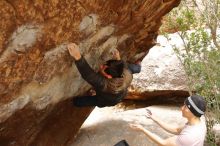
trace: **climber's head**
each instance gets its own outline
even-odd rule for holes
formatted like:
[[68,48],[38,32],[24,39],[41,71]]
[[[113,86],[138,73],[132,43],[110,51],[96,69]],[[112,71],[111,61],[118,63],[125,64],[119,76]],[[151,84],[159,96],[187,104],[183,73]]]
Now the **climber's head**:
[[106,66],[102,69],[104,69],[104,74],[102,75],[106,76],[105,73],[108,75],[109,75],[113,78],[118,78],[122,77],[122,75],[124,67],[125,66],[123,61],[121,60],[109,60],[109,62],[108,60],[104,66]]

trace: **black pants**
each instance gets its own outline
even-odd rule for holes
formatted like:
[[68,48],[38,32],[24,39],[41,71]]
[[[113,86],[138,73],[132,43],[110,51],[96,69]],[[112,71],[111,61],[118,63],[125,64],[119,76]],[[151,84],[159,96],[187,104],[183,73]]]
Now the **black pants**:
[[73,104],[78,107],[93,106],[97,106],[98,102],[97,104],[97,97],[95,96],[81,96],[83,97],[79,97],[73,98]]
[[117,104],[118,102],[117,100],[113,101],[108,101],[110,100],[102,99],[104,98],[96,95],[94,96],[84,96],[73,98],[73,104],[78,107],[82,107],[95,106],[102,107],[109,106],[113,106]]

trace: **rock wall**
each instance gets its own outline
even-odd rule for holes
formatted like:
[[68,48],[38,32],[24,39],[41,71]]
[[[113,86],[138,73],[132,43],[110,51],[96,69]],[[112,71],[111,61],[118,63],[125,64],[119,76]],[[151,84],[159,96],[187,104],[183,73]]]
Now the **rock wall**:
[[70,42],[75,42],[79,44],[82,53],[89,62],[91,66],[95,69],[106,59],[104,56],[112,49],[116,48],[120,51],[122,58],[128,61],[133,62],[144,57],[150,48],[154,45],[158,30],[161,25],[161,20],[163,16],[180,3],[180,0],[96,0],[52,0],[48,1],[36,0],[0,0],[0,30],[0,125],[0,145],[58,145],[67,145],[73,139],[79,128],[93,108],[86,108],[80,109],[72,107],[71,102],[71,97],[84,94],[90,87],[80,76],[66,48],[66,44]]

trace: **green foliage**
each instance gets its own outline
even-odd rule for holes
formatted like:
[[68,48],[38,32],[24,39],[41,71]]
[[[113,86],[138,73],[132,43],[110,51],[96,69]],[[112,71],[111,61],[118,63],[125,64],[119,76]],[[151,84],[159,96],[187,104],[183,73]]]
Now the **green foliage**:
[[[181,61],[184,67],[186,73],[188,77],[189,92],[192,94],[195,92],[205,97],[207,102],[207,110],[208,110],[206,115],[208,132],[207,135],[207,141],[209,145],[216,146],[215,137],[212,131],[213,126],[215,123],[219,123],[220,119],[220,73],[220,51],[219,46],[220,38],[216,32],[219,25],[219,17],[215,17],[220,15],[219,10],[219,0],[209,0],[205,1],[201,1],[213,7],[206,7],[203,11],[196,5],[189,7],[185,1],[177,8],[171,12],[167,19],[167,23],[166,25],[170,28],[167,30],[171,30],[175,29],[181,38],[184,44],[184,49],[180,50],[174,46],[174,50]],[[192,1],[192,3],[196,3],[196,1]]]

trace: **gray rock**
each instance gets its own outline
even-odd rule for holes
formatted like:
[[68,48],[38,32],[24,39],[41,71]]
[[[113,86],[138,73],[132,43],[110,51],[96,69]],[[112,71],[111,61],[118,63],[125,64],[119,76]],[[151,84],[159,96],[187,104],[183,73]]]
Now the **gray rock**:
[[[82,126],[77,137],[75,142],[70,146],[112,146],[119,141],[124,139],[132,146],[157,146],[152,142],[142,133],[134,130],[129,127],[129,123],[139,123],[148,129],[164,138],[168,137],[173,135],[166,132],[153,122],[152,120],[145,118],[144,114],[145,112],[145,108],[124,111],[115,107],[108,107],[104,108],[95,108]],[[160,118],[168,123],[178,124],[185,124],[185,119],[181,115],[179,107],[174,106],[170,107],[166,106],[152,106],[147,108],[152,111],[152,113],[159,116]]]
[[187,87],[186,80],[187,80],[185,72],[181,63],[176,55],[173,50],[172,46],[169,45],[164,36],[158,36],[158,42],[160,45],[155,46],[151,48],[148,54],[144,59],[141,64],[142,65],[142,69],[140,73],[134,75],[134,79],[132,83],[133,88],[136,90],[136,89],[141,92],[143,91],[162,90],[182,90],[187,91]]

